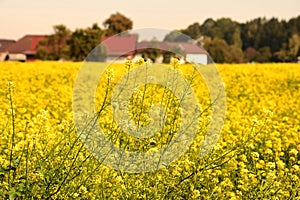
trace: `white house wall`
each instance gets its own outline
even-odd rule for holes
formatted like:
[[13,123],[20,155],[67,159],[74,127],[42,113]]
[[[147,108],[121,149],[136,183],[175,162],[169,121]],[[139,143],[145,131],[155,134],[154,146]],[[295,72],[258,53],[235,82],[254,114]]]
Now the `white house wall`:
[[27,59],[25,54],[18,53],[20,54],[9,54],[9,60],[12,61],[26,61],[26,59]]
[[187,54],[186,57],[186,61],[192,63],[197,63],[206,65],[208,61],[207,55],[205,54]]

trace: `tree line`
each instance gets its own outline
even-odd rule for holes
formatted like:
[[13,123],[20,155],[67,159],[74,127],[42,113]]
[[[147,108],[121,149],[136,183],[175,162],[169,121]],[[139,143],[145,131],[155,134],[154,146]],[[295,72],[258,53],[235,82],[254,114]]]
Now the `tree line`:
[[[215,62],[222,63],[262,62],[295,62],[300,55],[300,16],[287,21],[274,18],[269,19],[263,18],[257,18],[245,23],[239,23],[229,18],[223,18],[216,20],[210,18],[206,20],[202,24],[196,23],[191,24],[187,28],[179,30],[181,32],[189,36],[205,49],[207,50]],[[176,31],[174,31],[165,36],[165,41],[187,41],[186,37],[177,37]]]
[[[186,42],[189,38],[179,34],[178,31],[187,35],[196,41],[198,45],[207,50],[216,63],[222,63],[264,62],[295,62],[300,55],[300,15],[287,21],[274,18],[269,19],[263,18],[258,18],[242,23],[236,22],[229,18],[223,18],[215,20],[211,18],[207,19],[201,24],[196,22],[190,25],[186,29],[174,30],[164,37],[164,41],[181,42]],[[38,48],[37,55],[40,59],[47,60],[56,60],[61,59],[79,61],[83,60],[93,48],[99,44],[103,38],[132,29],[133,25],[132,20],[118,12],[113,14],[103,22],[104,29],[96,23],[90,27],[77,29],[72,32],[64,25],[58,25],[54,26],[54,33],[39,43]]]

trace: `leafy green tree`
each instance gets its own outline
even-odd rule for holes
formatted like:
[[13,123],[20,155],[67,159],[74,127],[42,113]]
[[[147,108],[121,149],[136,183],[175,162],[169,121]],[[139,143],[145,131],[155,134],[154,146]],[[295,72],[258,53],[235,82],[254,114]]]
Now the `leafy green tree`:
[[229,49],[230,50],[229,46],[225,40],[217,38],[211,40],[210,38],[207,38],[204,43],[204,47],[208,52],[213,60],[217,63],[221,63],[228,62],[230,55]]
[[273,60],[277,62],[286,62],[290,61],[290,55],[288,51],[282,49],[279,51],[274,53],[273,56]]
[[232,41],[232,45],[236,46],[237,48],[242,49],[242,45],[243,43],[241,37],[241,32],[239,27],[236,27],[234,31],[231,38]]
[[258,31],[259,37],[257,37],[257,43],[255,47],[257,48],[261,48],[266,46],[270,48],[271,53],[277,52],[278,51],[282,48],[283,44],[288,42],[288,36],[283,22],[279,22],[277,18],[273,18],[263,23],[263,24],[259,29]]
[[241,63],[245,62],[244,57],[243,51],[238,47],[234,45],[230,45],[229,48],[229,55],[227,59],[229,60],[225,60],[225,62],[230,63]]
[[298,34],[294,34],[290,39],[289,37],[289,50],[291,55],[291,59],[294,60],[296,60],[297,57],[300,56],[299,54],[300,52],[300,36]]
[[258,37],[258,30],[262,24],[262,19],[260,18],[256,18],[258,19],[255,19],[245,23],[246,24],[241,24],[241,39],[243,42],[242,49],[245,50],[249,47],[251,47],[255,49],[254,47],[260,45],[257,45],[256,40]]
[[216,22],[211,18],[209,18],[201,25],[200,30],[204,36],[209,37],[213,39],[216,38],[222,38],[222,35],[220,31],[217,27]]
[[164,37],[164,41],[171,42],[186,42],[190,40],[191,38],[187,35],[182,33],[184,32],[175,30],[173,31],[172,31],[169,33]]
[[77,29],[72,33],[70,42],[69,43],[71,48],[70,49],[70,55],[72,59],[76,61],[81,60],[83,60],[91,49],[88,49],[87,51],[86,44],[86,33],[84,29]]
[[89,53],[100,43],[104,35],[104,31],[97,25],[99,24],[93,24],[92,27],[89,27],[85,29],[77,29],[72,33],[71,38],[69,42],[70,46],[70,56],[73,60],[77,61],[84,60]]
[[118,12],[116,14],[112,14],[109,18],[104,21],[103,24],[106,29],[106,36],[111,36],[128,30],[132,29],[133,25],[133,24],[132,20],[128,18],[122,14]]
[[286,26],[288,34],[289,38],[290,37],[295,34],[296,34],[300,35],[300,14],[298,17],[290,19],[287,23]]
[[191,25],[190,25],[185,29],[182,31],[182,33],[187,35],[191,37],[192,39],[196,40],[200,38],[202,34],[201,35],[200,29],[200,25],[199,23],[195,23]]
[[214,61],[214,62],[221,63],[240,63],[244,62],[244,57],[243,53],[241,49],[234,45],[228,45],[226,41],[223,39],[216,38],[211,40],[210,38],[207,38],[204,43],[204,47],[208,52]]
[[[216,21],[216,27],[218,30],[219,33],[220,31],[221,37],[219,37],[223,39],[230,45],[232,45],[241,43],[239,27],[238,28],[238,23],[237,23],[233,21],[229,18],[222,18]],[[237,40],[239,41],[234,41]]]
[[296,34],[293,35],[293,36],[289,38],[289,40],[288,45],[283,45],[283,47],[281,50],[274,53],[274,58],[276,61],[283,62],[291,62],[296,61],[299,54],[300,46],[300,37]]
[[238,23],[233,21],[229,18],[222,18],[215,21],[212,19],[207,19],[203,24],[200,29],[203,35],[204,35],[213,39],[218,38],[225,40],[229,45],[234,45],[240,48],[242,47],[241,33],[240,26]]
[[54,28],[54,32],[53,34],[49,36],[44,40],[40,42],[37,48],[37,55],[40,59],[45,60],[55,60],[64,59],[68,60],[69,58],[69,54],[70,48],[68,44],[71,35],[71,31],[64,25],[60,24],[62,25],[56,25],[52,28]]
[[271,57],[272,57],[272,53],[271,52],[270,47],[266,46],[264,47],[263,47],[259,49],[255,58],[255,61],[258,62],[264,63],[265,62],[269,62]]

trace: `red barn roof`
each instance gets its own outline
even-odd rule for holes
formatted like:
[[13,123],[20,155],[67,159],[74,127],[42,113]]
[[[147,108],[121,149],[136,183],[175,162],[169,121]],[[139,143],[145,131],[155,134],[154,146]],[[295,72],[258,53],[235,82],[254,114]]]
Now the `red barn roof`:
[[46,37],[45,35],[26,35],[20,39],[15,43],[8,48],[8,51],[11,53],[20,53],[33,55],[36,54],[37,48],[37,46],[39,42],[40,41],[47,38]]
[[117,36],[105,38],[102,43],[102,44],[106,46],[106,52],[108,56],[116,56],[127,55],[129,51],[130,52],[134,50],[135,50],[138,37],[137,35],[128,35],[124,36]]
[[137,49],[143,49],[152,48],[156,48],[160,49],[165,50],[169,49],[169,45],[165,42],[153,41],[141,41],[143,42],[139,42],[137,45]]
[[208,54],[204,49],[200,47],[195,44],[188,42],[173,42],[170,44],[174,46],[177,45],[182,48],[185,53],[192,54]]
[[10,46],[16,42],[15,40],[1,39],[0,40],[0,52],[6,52]]

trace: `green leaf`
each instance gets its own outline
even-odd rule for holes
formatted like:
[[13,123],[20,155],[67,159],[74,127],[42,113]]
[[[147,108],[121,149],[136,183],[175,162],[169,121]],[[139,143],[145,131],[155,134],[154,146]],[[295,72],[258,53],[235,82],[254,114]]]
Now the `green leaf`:
[[8,193],[9,195],[9,200],[13,200],[17,197],[17,193],[13,187]]

